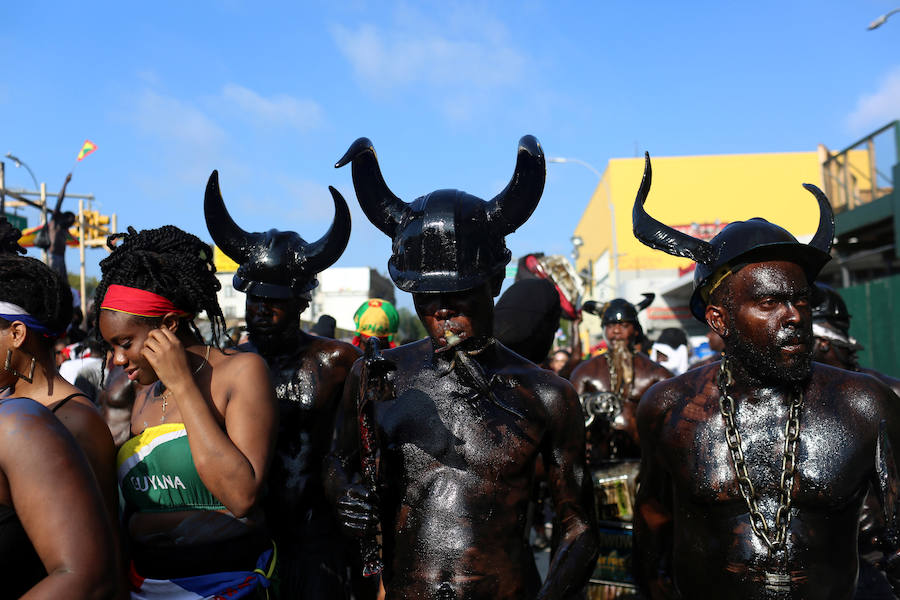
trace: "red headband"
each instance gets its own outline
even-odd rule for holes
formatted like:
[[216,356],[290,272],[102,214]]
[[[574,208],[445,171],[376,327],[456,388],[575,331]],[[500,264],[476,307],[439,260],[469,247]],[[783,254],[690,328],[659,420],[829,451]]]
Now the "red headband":
[[187,316],[191,314],[178,308],[169,300],[157,294],[148,291],[116,284],[112,284],[108,288],[100,308],[138,316],[151,317],[157,317],[176,312],[180,316]]

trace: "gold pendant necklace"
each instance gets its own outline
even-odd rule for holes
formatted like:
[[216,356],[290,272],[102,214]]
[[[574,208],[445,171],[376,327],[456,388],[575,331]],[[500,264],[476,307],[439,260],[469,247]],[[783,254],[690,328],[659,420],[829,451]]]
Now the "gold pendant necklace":
[[[161,397],[161,413],[160,424],[164,423],[166,419],[166,412],[168,404],[168,401],[172,394],[171,390],[166,390]],[[208,364],[208,360],[212,346],[207,345],[204,359],[198,367],[193,371],[192,376],[196,376],[205,365]],[[144,424],[146,428],[147,426],[146,420]],[[160,380],[159,384],[161,387],[162,383]]]

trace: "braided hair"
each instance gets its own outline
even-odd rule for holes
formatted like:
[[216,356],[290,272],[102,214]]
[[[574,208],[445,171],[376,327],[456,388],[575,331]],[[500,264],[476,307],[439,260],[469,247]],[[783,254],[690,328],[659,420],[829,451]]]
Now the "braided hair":
[[[195,315],[205,310],[211,323],[212,341],[219,348],[224,335],[225,321],[215,293],[222,287],[216,277],[211,247],[195,236],[169,224],[160,228],[137,231],[132,227],[128,227],[127,233],[110,235],[106,244],[113,252],[100,263],[102,279],[95,292],[92,314],[95,323],[99,322],[100,307],[109,285],[116,284],[144,290],[163,296],[179,308]],[[191,319],[189,323],[192,331],[202,340],[203,336]]]
[[[73,309],[73,297],[68,282],[58,273],[37,259],[26,257],[13,253],[0,253],[0,295],[0,301],[9,302],[22,307],[31,315],[52,331],[64,332],[71,322]],[[45,346],[52,346],[52,340],[48,336]],[[5,320],[0,319],[6,326]]]
[[13,226],[6,218],[0,216],[0,254],[25,254],[26,250],[17,243],[21,236],[21,231]]

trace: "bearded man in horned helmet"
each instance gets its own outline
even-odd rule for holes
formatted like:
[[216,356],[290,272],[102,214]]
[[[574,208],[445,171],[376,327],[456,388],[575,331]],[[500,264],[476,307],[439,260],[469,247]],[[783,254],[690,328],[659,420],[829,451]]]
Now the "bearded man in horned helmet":
[[[330,459],[329,488],[347,532],[370,540],[379,520],[383,539],[384,585],[391,599],[488,600],[567,598],[585,585],[596,557],[596,537],[584,458],[584,430],[578,399],[569,383],[503,347],[493,336],[493,303],[511,255],[503,239],[526,221],[540,200],[545,176],[544,155],[536,139],[528,135],[520,140],[516,170],[508,187],[488,203],[458,190],[438,190],[407,204],[392,194],[383,180],[372,143],[363,137],[353,144],[337,166],[351,163],[356,195],[368,219],[394,241],[388,272],[399,288],[412,293],[416,310],[430,338],[384,352],[379,378],[368,377],[376,364],[367,358],[356,363],[350,375],[336,423],[335,441]],[[538,456],[543,458],[557,514],[557,549],[542,585],[528,541],[527,512]],[[365,454],[371,453],[367,431],[379,455],[378,471],[369,485],[360,485],[361,444]]]
[[[890,390],[876,379],[812,362],[811,285],[828,259],[834,231],[833,213],[826,197],[814,185],[804,185],[819,201],[819,228],[809,244],[801,244],[786,230],[761,218],[732,222],[709,242],[695,239],[653,219],[643,210],[651,179],[649,155],[633,214],[635,236],[650,247],[697,261],[690,311],[719,334],[726,344],[722,360],[657,384],[641,400],[637,415],[642,452],[641,481],[635,508],[635,578],[650,598],[852,598],[857,584],[857,524],[866,491],[872,483],[882,499],[892,545],[897,550],[898,486],[895,451],[900,443],[900,404]],[[896,578],[899,566],[896,552],[887,560],[888,575]]]
[[300,316],[311,300],[310,292],[317,284],[316,275],[339,259],[348,242],[351,226],[349,210],[343,197],[331,187],[336,215],[331,228],[320,240],[308,244],[295,232],[272,229],[263,233],[250,233],[240,228],[229,215],[220,192],[217,172],[213,172],[207,187],[204,208],[208,229],[218,247],[240,265],[234,277],[234,288],[246,294],[246,319],[250,342],[239,349],[260,353],[270,368],[279,409],[279,428],[275,451],[267,480],[266,517],[277,545],[281,596],[285,598],[346,598],[350,596],[346,574],[348,545],[344,543],[323,490],[321,465],[330,445],[333,420],[348,372],[360,352],[350,344],[308,334],[300,329]]
[[608,347],[607,352],[582,363],[573,371],[570,380],[582,399],[588,423],[588,464],[594,470],[612,460],[639,458],[640,453],[635,416],[636,409],[641,396],[654,384],[674,375],[635,348],[635,340],[642,331],[637,314],[652,302],[655,295],[649,292],[637,306],[620,297],[599,306],[590,300],[581,309],[600,317]]

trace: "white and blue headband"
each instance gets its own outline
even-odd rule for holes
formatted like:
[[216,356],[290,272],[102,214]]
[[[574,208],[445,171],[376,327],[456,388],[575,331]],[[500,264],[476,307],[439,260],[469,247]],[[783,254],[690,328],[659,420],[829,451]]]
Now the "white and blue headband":
[[9,302],[0,301],[0,317],[8,321],[19,321],[26,325],[29,329],[48,337],[57,337],[61,332],[51,330],[39,320],[30,314],[22,307]]

